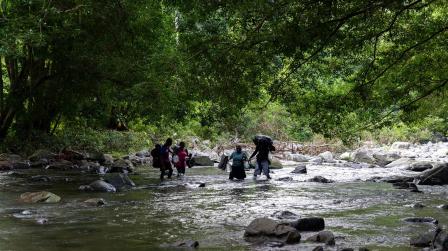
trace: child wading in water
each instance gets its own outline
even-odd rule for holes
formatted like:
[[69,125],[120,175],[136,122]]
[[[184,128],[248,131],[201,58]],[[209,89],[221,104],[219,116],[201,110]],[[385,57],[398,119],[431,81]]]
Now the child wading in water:
[[175,165],[178,173],[177,176],[184,175],[185,175],[185,171],[187,164],[187,162],[188,150],[185,148],[186,146],[185,142],[180,142],[179,144],[179,148],[177,152],[178,159]]

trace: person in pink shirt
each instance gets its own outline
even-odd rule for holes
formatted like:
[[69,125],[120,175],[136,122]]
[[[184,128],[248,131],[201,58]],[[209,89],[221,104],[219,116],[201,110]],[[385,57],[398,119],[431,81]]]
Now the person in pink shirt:
[[175,165],[178,173],[178,176],[183,175],[185,175],[185,170],[187,165],[188,149],[187,151],[185,142],[180,142],[178,152],[177,151],[178,160]]

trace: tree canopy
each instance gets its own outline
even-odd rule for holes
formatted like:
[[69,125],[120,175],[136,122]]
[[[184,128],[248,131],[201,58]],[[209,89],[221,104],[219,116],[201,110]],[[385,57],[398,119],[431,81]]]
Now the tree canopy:
[[80,124],[96,128],[113,127],[116,120],[133,125],[140,123],[156,125],[163,128],[168,124],[196,121],[203,127],[214,125],[224,131],[242,133],[248,128],[240,125],[273,105],[282,111],[296,130],[306,128],[329,137],[349,137],[359,131],[391,125],[398,122],[413,123],[431,116],[446,124],[448,117],[446,96],[448,83],[448,66],[446,62],[448,45],[448,2],[443,0],[388,1],[380,0],[299,1],[285,0],[225,1],[188,1],[172,0],[160,1],[26,0],[0,0],[0,139],[10,135],[28,137],[36,131],[50,133],[64,125]]

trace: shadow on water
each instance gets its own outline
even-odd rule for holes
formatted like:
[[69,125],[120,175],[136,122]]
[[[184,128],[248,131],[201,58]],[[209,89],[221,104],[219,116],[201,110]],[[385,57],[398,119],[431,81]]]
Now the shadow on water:
[[[259,179],[255,181],[250,178],[243,181],[229,181],[226,173],[214,168],[188,168],[186,177],[159,182],[157,170],[142,167],[139,174],[130,176],[138,186],[134,189],[111,194],[99,193],[84,193],[77,190],[78,186],[94,180],[96,176],[57,172],[45,173],[54,179],[51,183],[39,182],[29,182],[27,178],[34,173],[26,173],[19,177],[13,177],[4,173],[0,175],[0,250],[38,250],[53,251],[90,250],[94,251],[107,250],[173,250],[163,244],[188,239],[198,240],[202,250],[273,250],[267,247],[253,246],[243,240],[244,229],[254,218],[271,216],[276,211],[287,210],[302,216],[320,216],[325,218],[327,228],[335,233],[338,246],[367,246],[374,250],[409,250],[409,238],[419,232],[427,231],[432,225],[404,223],[402,219],[406,217],[428,216],[437,218],[442,225],[448,224],[448,214],[436,207],[446,202],[448,191],[447,187],[422,187],[424,194],[417,194],[402,190],[393,189],[390,184],[358,181],[377,176],[398,175],[399,171],[380,169],[357,169],[310,166],[307,175],[290,174],[292,167],[275,170],[274,180]],[[48,190],[61,196],[63,200],[57,204],[21,204],[16,200],[22,192]],[[108,204],[100,207],[87,206],[82,201],[96,197],[103,197]],[[311,250],[316,244],[303,243],[285,246],[280,250]],[[337,181],[331,184],[303,182],[317,174]],[[417,202],[425,204],[424,209],[416,209],[409,206]],[[280,177],[292,177],[291,181],[275,181]],[[37,219],[48,219],[48,224],[38,224]],[[21,212],[26,210],[31,212],[25,215]],[[304,239],[310,233],[303,233]],[[198,186],[205,182],[205,187]]]

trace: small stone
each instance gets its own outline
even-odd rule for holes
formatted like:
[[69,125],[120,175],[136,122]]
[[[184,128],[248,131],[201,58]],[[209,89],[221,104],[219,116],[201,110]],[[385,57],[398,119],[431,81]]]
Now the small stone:
[[307,172],[306,165],[300,165],[296,167],[295,168],[291,173],[300,174],[306,174]]
[[44,218],[38,218],[37,220],[36,218],[36,223],[42,225],[47,224],[48,223],[48,219]]
[[430,217],[411,217],[403,219],[405,222],[414,223],[429,223],[437,225],[438,224],[438,220],[434,218]]
[[318,246],[316,247],[311,251],[324,251],[324,250],[322,246]]
[[105,200],[102,198],[90,198],[92,199],[88,199],[83,202],[89,205],[97,206],[101,206],[106,204]]
[[416,203],[412,205],[412,208],[420,209],[426,207],[426,206],[420,203]]
[[334,183],[334,181],[329,179],[327,179],[321,176],[316,176],[308,180],[308,182],[326,183]]
[[204,183],[200,183],[199,186],[200,187],[202,188],[206,186],[206,184]]
[[308,238],[307,241],[318,242],[324,243],[327,245],[334,246],[335,244],[335,239],[333,233],[330,231],[321,231],[321,232]]

